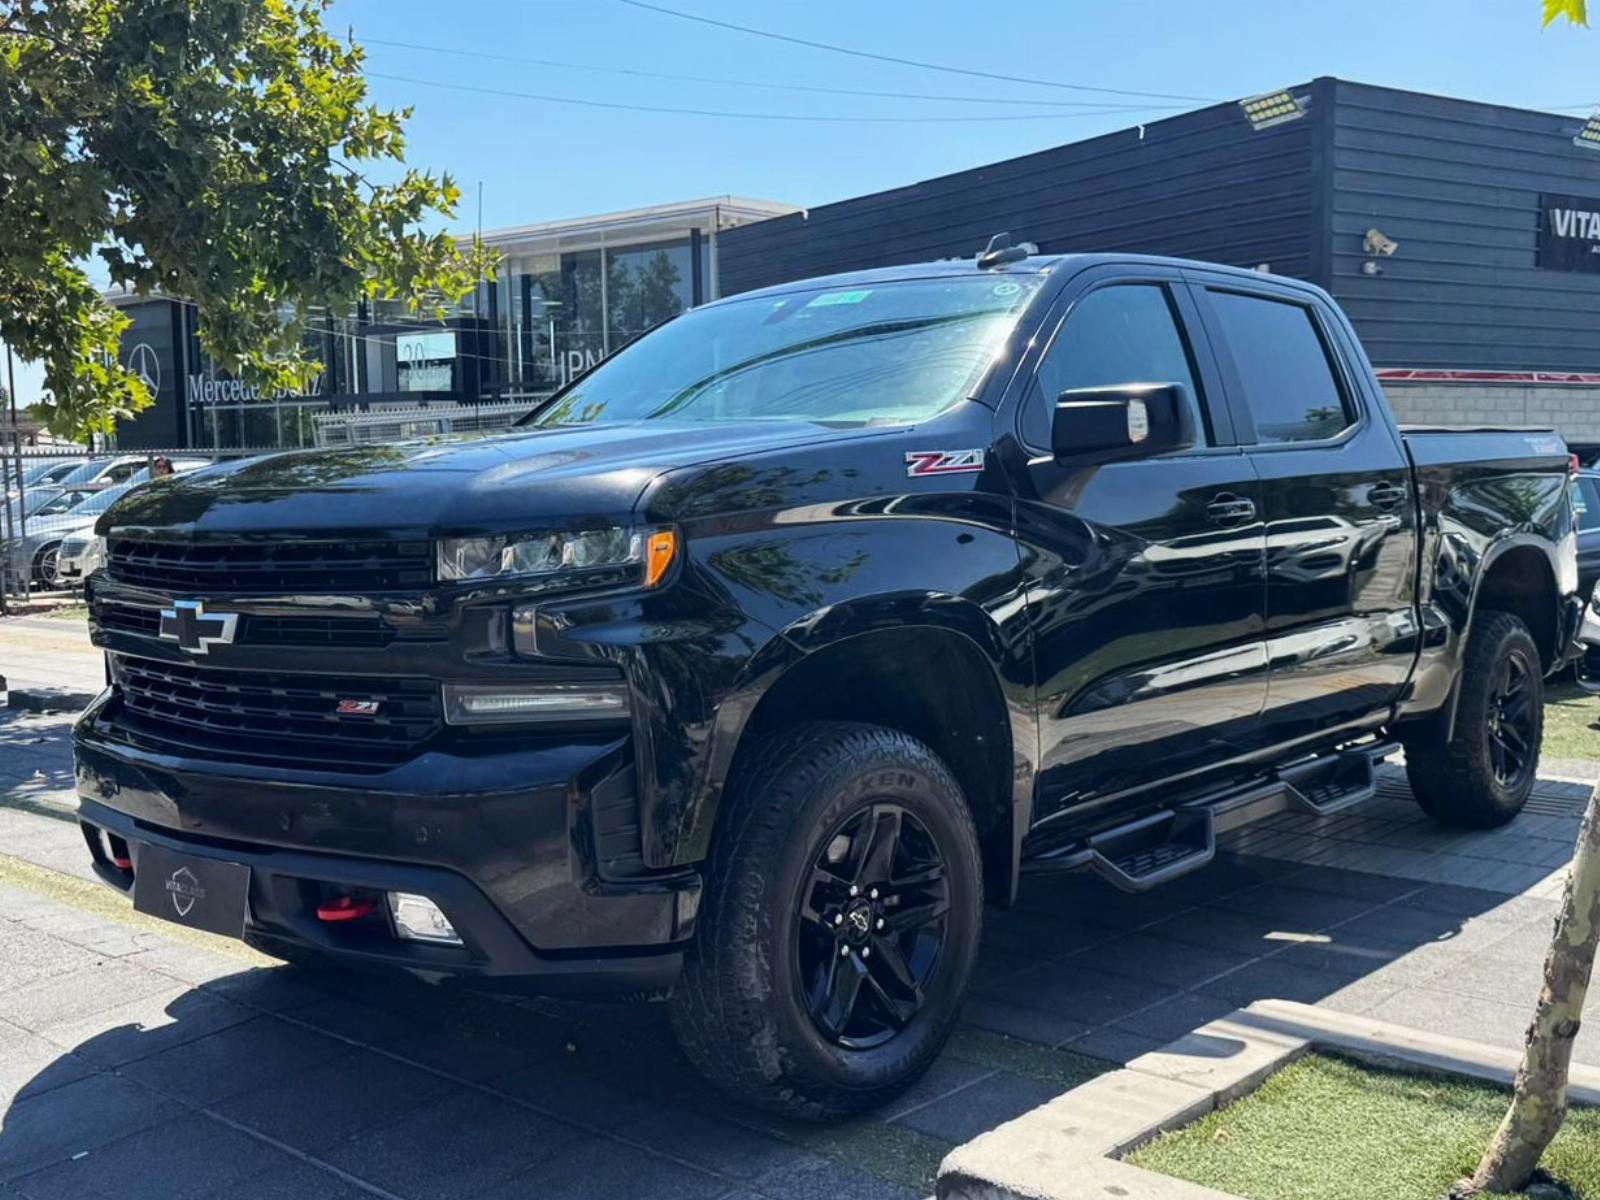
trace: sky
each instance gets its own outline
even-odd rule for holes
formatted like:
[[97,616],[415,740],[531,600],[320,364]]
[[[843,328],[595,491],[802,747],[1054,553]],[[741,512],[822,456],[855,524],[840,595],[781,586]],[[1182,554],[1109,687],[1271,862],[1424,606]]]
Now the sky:
[[[1014,0],[993,10],[968,0],[810,0],[802,6],[727,0],[651,0],[704,17],[893,56],[1080,87],[1198,98],[1178,100],[1007,82],[862,59],[745,34],[606,0],[335,0],[326,23],[366,44],[371,98],[389,107],[412,106],[407,157],[412,165],[453,175],[466,194],[451,228],[466,234],[477,224],[480,183],[483,229],[729,194],[815,206],[1119,129],[1211,101],[1249,96],[1323,75],[1517,106],[1578,111],[1600,100],[1600,29],[1540,28],[1540,0],[1346,0],[1317,4],[1248,0]],[[849,96],[623,74],[633,71],[795,86],[1024,101],[1010,104]],[[610,104],[782,115],[782,120],[648,112],[556,102],[557,97]],[[981,117],[1009,118],[978,121],[820,121],[795,117]],[[24,367],[17,381],[24,404],[37,397],[37,377]]]

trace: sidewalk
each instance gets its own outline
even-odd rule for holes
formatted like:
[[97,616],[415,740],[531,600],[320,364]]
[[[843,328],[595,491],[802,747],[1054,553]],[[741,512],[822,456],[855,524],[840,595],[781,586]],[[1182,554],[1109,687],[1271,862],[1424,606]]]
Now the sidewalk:
[[86,624],[81,616],[44,617],[40,616],[0,618],[0,671],[9,689],[68,700],[96,694],[104,687],[104,667],[101,653],[90,643]]
[[[797,1125],[732,1105],[703,1087],[674,1047],[661,1005],[568,1004],[471,996],[392,979],[269,965],[243,948],[133,914],[123,899],[90,882],[72,808],[67,716],[0,714],[0,1196],[21,1200],[113,1190],[124,1196],[482,1196],[902,1200],[927,1194],[938,1160],[951,1148],[1112,1066],[1257,998],[1301,1000],[1512,1047],[1519,1045],[1537,992],[1561,868],[1540,864],[1573,845],[1585,788],[1542,782],[1531,812],[1509,829],[1486,835],[1444,833],[1426,822],[1390,771],[1381,798],[1345,818],[1240,834],[1213,866],[1149,896],[1126,896],[1081,876],[1031,879],[1016,910],[990,914],[974,996],[952,1045],[923,1081],[886,1110],[836,1128]],[[1578,1039],[1577,1060],[1600,1066],[1599,1018]]]

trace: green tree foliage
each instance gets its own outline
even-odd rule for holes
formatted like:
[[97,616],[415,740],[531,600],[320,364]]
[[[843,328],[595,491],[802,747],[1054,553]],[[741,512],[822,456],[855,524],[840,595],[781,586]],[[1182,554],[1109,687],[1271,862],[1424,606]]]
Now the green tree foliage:
[[317,309],[340,315],[362,296],[397,299],[431,314],[471,289],[486,261],[424,225],[453,214],[460,192],[450,178],[403,168],[405,110],[385,110],[367,102],[360,47],[332,38],[321,22],[328,0],[0,0],[0,334],[21,356],[43,363],[50,429],[71,438],[106,431],[152,401],[142,382],[117,363],[118,341],[128,321],[103,301],[81,265],[98,256],[116,285],[188,299],[198,306],[201,344],[221,368],[266,386],[302,388],[318,370],[303,351],[306,324]]
[[1543,0],[1543,23],[1546,27],[1562,17],[1572,24],[1587,27],[1587,0]]

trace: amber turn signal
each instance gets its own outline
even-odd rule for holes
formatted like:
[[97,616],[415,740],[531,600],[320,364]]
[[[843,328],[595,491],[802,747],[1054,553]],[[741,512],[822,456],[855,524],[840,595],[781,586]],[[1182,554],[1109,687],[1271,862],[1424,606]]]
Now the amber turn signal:
[[659,530],[649,534],[646,548],[645,561],[644,583],[646,587],[654,587],[664,578],[676,555],[678,543],[676,531],[670,530]]

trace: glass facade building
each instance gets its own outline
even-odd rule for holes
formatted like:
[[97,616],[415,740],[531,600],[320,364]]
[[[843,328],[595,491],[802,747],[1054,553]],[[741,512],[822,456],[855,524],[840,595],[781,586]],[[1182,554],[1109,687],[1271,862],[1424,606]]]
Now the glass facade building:
[[717,297],[717,235],[732,227],[798,211],[791,205],[725,197],[485,232],[482,239],[500,260],[495,276],[454,306],[443,321],[422,321],[395,303],[364,304],[352,318],[313,322],[306,348],[323,366],[321,377],[304,395],[268,394],[220,374],[200,350],[193,309],[179,300],[107,296],[136,321],[123,340],[123,362],[144,371],[158,399],[154,407],[118,429],[121,447],[175,447],[199,449],[286,448],[386,439],[459,428],[493,427],[495,412],[509,418],[662,321]]

